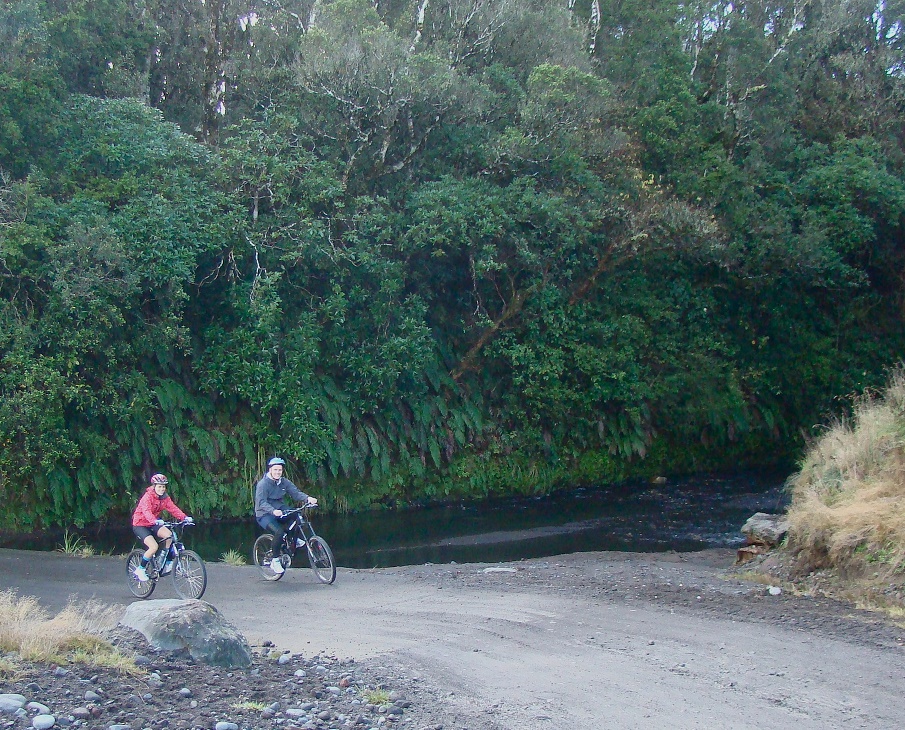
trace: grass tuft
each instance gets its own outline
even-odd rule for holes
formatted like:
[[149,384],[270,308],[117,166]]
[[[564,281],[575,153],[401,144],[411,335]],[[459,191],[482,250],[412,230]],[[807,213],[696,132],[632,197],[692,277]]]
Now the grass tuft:
[[362,691],[362,695],[368,704],[377,705],[386,705],[389,701],[389,692],[382,689],[371,689]]
[[258,701],[252,701],[249,700],[240,702],[231,705],[232,708],[238,710],[247,710],[262,711],[268,707],[266,703]]
[[905,580],[905,369],[899,368],[891,373],[886,389],[880,394],[865,394],[855,400],[851,417],[834,423],[811,447],[802,462],[800,471],[788,480],[792,499],[788,515],[790,526],[786,545],[797,557],[797,573],[803,575],[819,570],[829,570],[849,584],[853,595],[870,596],[881,584],[888,595],[899,593]]
[[96,555],[96,551],[92,546],[85,542],[83,538],[66,530],[63,536],[63,543],[57,546],[56,551],[70,556],[81,557],[92,557]]
[[60,664],[74,662],[92,666],[112,668],[126,674],[137,674],[139,670],[132,659],[123,655],[101,636],[102,632],[116,625],[120,610],[116,607],[104,606],[96,602],[89,602],[78,607],[71,603],[52,618],[32,596],[19,597],[13,590],[0,591],[0,652],[16,654],[21,660]]
[[22,670],[15,658],[8,655],[6,656],[0,656],[0,679],[14,681],[18,679],[22,676]]
[[239,551],[234,549],[230,549],[221,555],[221,562],[225,563],[232,566],[243,566],[247,564],[244,554]]

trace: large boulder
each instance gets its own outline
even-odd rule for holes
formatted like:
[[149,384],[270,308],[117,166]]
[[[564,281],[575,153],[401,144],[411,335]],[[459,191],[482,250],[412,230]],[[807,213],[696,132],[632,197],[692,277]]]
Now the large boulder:
[[755,545],[773,547],[780,544],[784,538],[789,528],[789,523],[786,517],[782,515],[758,512],[748,519],[741,529],[746,538],[749,545]]
[[209,603],[199,600],[171,600],[136,601],[128,606],[120,623],[143,634],[153,648],[160,650],[187,653],[197,662],[229,668],[250,667],[252,657],[250,648],[245,638]]

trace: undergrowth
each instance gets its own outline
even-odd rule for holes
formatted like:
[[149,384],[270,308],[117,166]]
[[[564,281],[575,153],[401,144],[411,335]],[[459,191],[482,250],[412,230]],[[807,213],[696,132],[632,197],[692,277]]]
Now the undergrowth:
[[137,674],[139,671],[132,658],[124,655],[102,637],[102,633],[116,625],[120,609],[90,602],[78,607],[71,603],[53,617],[31,596],[20,597],[12,590],[0,591],[0,650],[5,656],[5,663],[0,666],[0,674],[14,674],[19,660],[61,664],[73,663],[113,669],[124,674]]
[[794,577],[802,577],[817,571],[830,571],[838,596],[847,595],[848,601],[892,613],[902,602],[902,590],[905,585],[905,369],[900,367],[891,373],[884,392],[863,394],[854,401],[851,416],[834,423],[813,443],[802,461],[800,471],[790,478],[791,504],[788,514],[790,524],[786,547],[796,558]]

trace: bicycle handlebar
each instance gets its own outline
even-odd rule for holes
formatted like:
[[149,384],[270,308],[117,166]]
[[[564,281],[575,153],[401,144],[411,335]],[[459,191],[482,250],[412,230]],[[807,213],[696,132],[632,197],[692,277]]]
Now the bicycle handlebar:
[[282,516],[285,517],[289,516],[317,508],[320,505],[314,504],[306,504],[302,506],[284,510],[282,510]]
[[176,527],[195,526],[196,524],[193,519],[192,521],[181,520],[173,522],[164,521],[162,526],[169,527],[169,528]]

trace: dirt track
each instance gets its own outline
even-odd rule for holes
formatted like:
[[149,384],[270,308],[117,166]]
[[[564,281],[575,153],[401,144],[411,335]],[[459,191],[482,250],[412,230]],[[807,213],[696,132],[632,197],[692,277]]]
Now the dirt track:
[[[728,550],[679,555],[587,553],[498,565],[432,565],[364,571],[340,569],[335,586],[319,586],[309,570],[292,570],[278,583],[265,583],[252,568],[209,565],[209,587],[204,599],[213,604],[253,642],[268,640],[306,656],[321,652],[358,659],[375,658],[443,689],[445,730],[464,728],[599,730],[603,728],[754,728],[794,725],[798,728],[899,728],[905,711],[905,630],[871,615],[824,600],[769,595],[762,585],[737,581],[727,571],[733,555]],[[0,587],[35,596],[50,609],[62,608],[70,595],[126,605],[133,598],[126,592],[122,560],[0,550]],[[153,598],[174,598],[172,588],[163,582]]]

